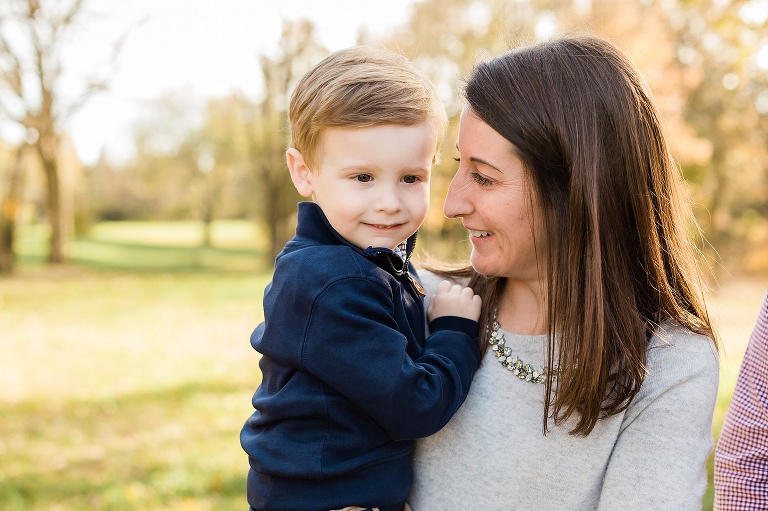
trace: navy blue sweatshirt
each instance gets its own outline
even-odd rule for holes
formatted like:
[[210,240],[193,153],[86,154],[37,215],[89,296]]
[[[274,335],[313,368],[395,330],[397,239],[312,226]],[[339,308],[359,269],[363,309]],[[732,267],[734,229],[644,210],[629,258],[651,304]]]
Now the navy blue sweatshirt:
[[266,287],[264,299],[265,321],[254,330],[250,343],[261,355],[262,382],[252,398],[255,411],[241,430],[241,446],[249,454],[248,502],[256,511],[331,510],[353,505],[373,507],[395,505],[406,500],[412,481],[411,456],[415,438],[430,436],[445,425],[463,402],[481,358],[475,340],[478,333],[477,321],[451,316],[441,317],[430,323],[431,334],[425,338],[425,313],[413,266],[408,262],[416,237],[409,237],[405,262],[391,250],[380,248],[359,249],[345,240],[331,227],[318,205],[306,201],[299,204],[297,233],[277,258],[272,282]]

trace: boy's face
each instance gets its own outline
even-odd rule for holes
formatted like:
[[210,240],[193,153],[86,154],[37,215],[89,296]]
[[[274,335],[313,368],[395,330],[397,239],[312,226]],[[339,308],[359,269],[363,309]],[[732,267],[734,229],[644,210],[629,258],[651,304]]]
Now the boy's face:
[[362,128],[329,128],[323,132],[316,165],[307,175],[308,187],[304,192],[311,190],[311,198],[321,207],[333,228],[348,241],[359,248],[376,247],[394,248],[417,230],[425,218],[428,209],[430,172],[436,145],[435,129],[428,123],[410,126],[396,125],[380,125]]

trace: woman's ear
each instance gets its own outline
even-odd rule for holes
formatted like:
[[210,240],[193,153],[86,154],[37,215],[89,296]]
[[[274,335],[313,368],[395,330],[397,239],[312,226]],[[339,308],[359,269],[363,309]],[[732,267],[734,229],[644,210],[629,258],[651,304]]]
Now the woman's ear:
[[302,155],[296,148],[289,148],[286,152],[286,160],[292,182],[299,193],[304,197],[311,197],[313,193],[313,187],[311,181],[312,172],[306,164]]

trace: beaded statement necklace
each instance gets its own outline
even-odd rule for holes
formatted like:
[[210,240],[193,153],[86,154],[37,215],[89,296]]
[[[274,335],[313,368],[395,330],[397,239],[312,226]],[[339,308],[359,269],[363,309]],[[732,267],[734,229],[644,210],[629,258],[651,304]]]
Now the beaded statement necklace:
[[[491,323],[487,328],[488,336],[488,341],[492,350],[502,366],[509,370],[512,374],[527,382],[541,384],[545,383],[548,377],[548,373],[547,368],[540,367],[537,371],[529,364],[525,364],[521,359],[516,356],[511,356],[511,349],[505,346],[506,342],[505,336],[500,331],[500,326],[497,320],[498,316],[498,308],[495,307]],[[554,383],[557,380],[558,370],[556,366],[551,378]]]

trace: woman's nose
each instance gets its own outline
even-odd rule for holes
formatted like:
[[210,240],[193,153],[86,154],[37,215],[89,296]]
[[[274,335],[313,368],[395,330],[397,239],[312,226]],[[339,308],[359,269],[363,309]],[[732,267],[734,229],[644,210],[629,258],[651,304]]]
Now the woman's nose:
[[450,183],[444,203],[443,211],[445,216],[449,218],[453,218],[465,216],[471,212],[471,205],[468,199],[468,192],[465,180],[461,177],[458,171]]

